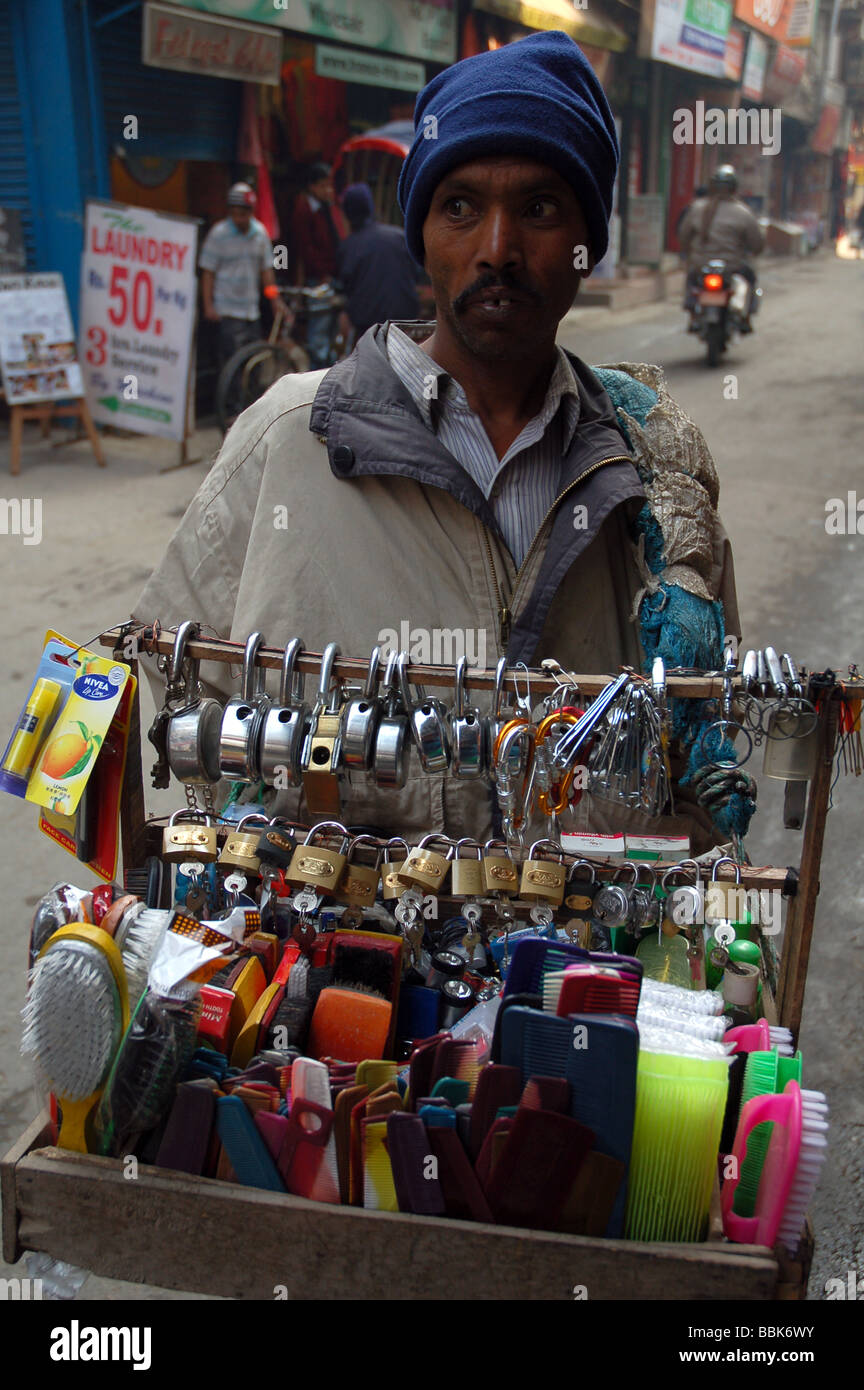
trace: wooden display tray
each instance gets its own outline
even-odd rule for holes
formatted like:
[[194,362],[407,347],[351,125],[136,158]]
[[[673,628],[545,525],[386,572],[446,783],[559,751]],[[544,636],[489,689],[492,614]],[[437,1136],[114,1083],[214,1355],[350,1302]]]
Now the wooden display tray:
[[[706,1301],[804,1299],[814,1243],[808,1221],[794,1260],[783,1249],[730,1244],[723,1240],[716,1191],[707,1241],[692,1244],[646,1243],[592,1238],[334,1206],[142,1165],[135,1180],[125,1177],[121,1161],[53,1148],[43,1117],[32,1124],[1,1163],[4,1259],[14,1263],[25,1250],[42,1251],[102,1276],[238,1299],[273,1299],[279,1286],[290,1299],[574,1300],[574,1288],[584,1285],[589,1300],[674,1299]],[[764,1014],[798,1035],[814,920],[840,701],[852,695],[837,688],[822,709],[819,765],[809,788],[797,890],[788,909],[775,999],[763,985]],[[145,824],[138,696],[131,714],[130,749],[121,807],[124,866],[143,863],[152,829]],[[718,693],[716,678],[681,678],[674,694],[705,698]],[[742,874],[743,882],[780,887],[785,871],[755,869]],[[232,644],[202,642],[200,655],[225,662],[237,659]],[[601,687],[605,677],[579,677],[586,690]],[[101,638],[108,647],[120,640],[119,628]]]
[[48,1147],[44,1116],[36,1120],[1,1162],[4,1258],[12,1263],[26,1250],[43,1251],[101,1276],[236,1299],[274,1300],[277,1289],[290,1300],[574,1300],[576,1286],[584,1286],[588,1300],[675,1299],[706,1301],[799,1299],[804,1297],[813,1241],[808,1226],[795,1262],[766,1247],[728,1244],[721,1239],[716,1189],[708,1240],[697,1244],[646,1243],[601,1239],[334,1206],[142,1165],[135,1180],[124,1177],[123,1162]]

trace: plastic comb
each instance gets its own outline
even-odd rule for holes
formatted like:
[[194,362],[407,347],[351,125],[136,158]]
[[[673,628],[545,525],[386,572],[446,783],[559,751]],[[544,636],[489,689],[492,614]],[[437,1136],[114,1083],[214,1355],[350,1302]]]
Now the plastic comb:
[[389,1115],[386,1124],[386,1136],[399,1211],[429,1216],[444,1215],[446,1210],[443,1194],[439,1180],[428,1164],[430,1154],[426,1128],[420,1116],[400,1110]]
[[245,1185],[281,1192],[285,1190],[282,1180],[250,1113],[242,1100],[235,1096],[223,1096],[218,1099],[216,1105],[217,1130],[225,1151],[238,1180]]

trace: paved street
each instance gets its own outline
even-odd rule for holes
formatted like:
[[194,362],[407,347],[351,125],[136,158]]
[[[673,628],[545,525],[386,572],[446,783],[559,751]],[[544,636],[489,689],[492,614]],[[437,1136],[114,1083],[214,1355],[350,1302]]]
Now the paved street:
[[[864,486],[861,463],[864,422],[862,303],[864,265],[822,253],[804,263],[773,263],[762,274],[765,293],[756,334],[736,344],[719,370],[706,369],[703,346],[684,332],[684,316],[674,302],[613,314],[604,309],[575,310],[562,329],[562,341],[589,362],[654,361],[666,367],[672,393],[702,426],[719,468],[722,513],[734,547],[745,645],[772,645],[815,669],[864,661],[861,614],[864,609],[864,536],[830,536],[825,531],[825,500]],[[206,461],[175,472],[158,472],[174,460],[171,447],[146,439],[106,438],[107,469],[98,470],[83,443],[53,451],[29,425],[21,479],[7,481],[8,495],[43,499],[43,539],[39,546],[5,535],[0,546],[0,585],[7,598],[2,617],[4,661],[0,675],[0,728],[7,731],[16,716],[48,626],[84,642],[105,626],[124,619],[206,469]],[[801,1038],[805,1086],[828,1092],[832,1123],[829,1163],[812,1212],[818,1240],[810,1297],[820,1298],[826,1280],[854,1269],[864,1278],[861,1169],[864,1152],[864,1090],[857,1050],[863,1043],[861,998],[864,967],[864,883],[860,850],[864,784],[843,777],[836,787],[826,842],[820,906]],[[35,1112],[37,1101],[17,1051],[27,937],[32,906],[52,882],[74,874],[74,862],[36,832],[34,809],[7,796],[0,798],[0,866],[6,893],[0,936],[6,969],[0,977],[0,1142],[4,1150]],[[754,862],[794,863],[800,852],[800,836],[782,830],[782,784],[761,780],[760,809],[747,844]],[[159,1293],[91,1279],[84,1297],[160,1297]],[[204,460],[218,441],[213,431],[200,433]],[[737,376],[737,399],[723,399],[728,374]],[[0,466],[5,466],[9,444],[0,440]]]

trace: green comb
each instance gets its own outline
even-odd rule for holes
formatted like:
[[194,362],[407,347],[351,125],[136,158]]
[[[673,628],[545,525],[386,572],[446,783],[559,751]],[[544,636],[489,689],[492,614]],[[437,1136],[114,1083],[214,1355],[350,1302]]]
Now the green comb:
[[[791,1057],[782,1057],[776,1050],[751,1052],[747,1059],[741,1093],[741,1107],[756,1096],[782,1092],[788,1081],[794,1080],[801,1085],[802,1059],[800,1051]],[[741,1165],[741,1172],[733,1203],[733,1211],[740,1216],[753,1217],[764,1162],[773,1130],[773,1123],[765,1122],[752,1129],[747,1141],[747,1151]]]

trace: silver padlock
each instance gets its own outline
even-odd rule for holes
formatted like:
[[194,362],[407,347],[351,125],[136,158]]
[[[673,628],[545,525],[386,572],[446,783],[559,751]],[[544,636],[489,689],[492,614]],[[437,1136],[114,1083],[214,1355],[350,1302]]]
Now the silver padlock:
[[[168,678],[169,688],[184,689],[182,704],[171,713],[165,734],[165,751],[170,770],[181,783],[194,785],[213,784],[219,781],[219,739],[223,710],[218,700],[202,696],[199,684],[199,662],[186,657],[187,643],[199,635],[199,624],[188,621],[180,624],[176,634]],[[187,672],[184,685],[183,670],[185,664]]]
[[365,686],[361,695],[348,701],[342,712],[342,759],[345,767],[351,771],[370,771],[373,762],[377,730],[383,711],[383,702],[378,693],[378,673],[381,656],[381,648],[375,645],[370,656]]
[[390,653],[381,690],[385,701],[385,712],[378,724],[373,762],[373,780],[378,787],[401,790],[407,782],[410,756],[410,737],[408,713],[402,706],[398,688],[397,669],[400,661],[407,661],[407,654]]
[[602,884],[593,900],[592,915],[597,924],[609,928],[617,928],[626,925],[630,914],[632,892],[638,877],[636,866],[630,863],[627,867],[636,873],[629,888],[625,888],[617,879],[625,866],[617,871],[611,882]]
[[[668,898],[663,913],[678,927],[689,927],[697,923],[701,926],[704,916],[704,898],[698,864],[691,860],[687,860],[665,872],[660,883]],[[695,872],[695,884],[684,884],[674,888],[669,893],[669,883],[673,877],[682,873],[686,867],[692,867]]]
[[457,663],[455,681],[455,701],[450,720],[451,770],[454,777],[465,779],[476,779],[482,776],[488,763],[488,751],[486,743],[487,726],[478,709],[467,707],[465,697],[465,675],[468,659],[463,655]]
[[403,702],[408,713],[410,731],[424,772],[431,774],[446,772],[449,766],[450,751],[445,708],[440,700],[427,696],[423,688],[416,685],[416,700],[412,698],[407,673],[407,658],[398,662],[398,671]]
[[222,776],[231,781],[250,782],[259,779],[258,746],[262,725],[271,702],[264,689],[265,673],[262,668],[255,669],[255,660],[264,640],[261,632],[254,632],[247,639],[244,655],[240,694],[228,700],[223,713],[220,732],[220,768]]
[[[660,905],[655,895],[656,874],[649,864],[637,865],[637,876],[631,895],[631,906],[628,926],[634,931],[643,931],[654,927],[657,923]],[[638,881],[644,872],[650,876],[650,884],[646,887]]]
[[278,702],[267,709],[263,722],[259,750],[260,779],[268,786],[275,785],[277,779],[284,778],[284,786],[299,786],[301,755],[310,714],[304,695],[304,678],[302,672],[296,671],[296,660],[305,647],[301,638],[293,638],[285,647],[281,672]]

